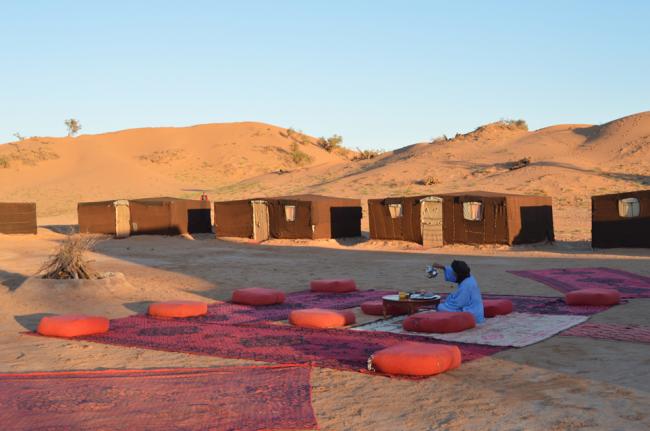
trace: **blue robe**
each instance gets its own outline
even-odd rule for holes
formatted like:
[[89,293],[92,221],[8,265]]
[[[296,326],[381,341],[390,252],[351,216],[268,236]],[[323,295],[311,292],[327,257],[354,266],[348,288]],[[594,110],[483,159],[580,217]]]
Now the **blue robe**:
[[[457,290],[446,297],[445,301],[439,304],[438,309],[440,311],[458,312],[459,311],[469,312],[474,315],[476,323],[484,323],[484,310],[480,290],[476,280],[472,275],[462,281],[459,285]],[[445,275],[445,280],[451,282],[457,282],[456,275],[451,266],[446,266],[444,271]]]

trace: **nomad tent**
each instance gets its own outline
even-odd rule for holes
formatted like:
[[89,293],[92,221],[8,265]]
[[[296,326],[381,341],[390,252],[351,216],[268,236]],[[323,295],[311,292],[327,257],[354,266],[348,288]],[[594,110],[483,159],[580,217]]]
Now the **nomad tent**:
[[234,201],[215,202],[214,207],[215,231],[217,237],[244,237],[262,241],[272,238],[299,239],[321,239],[361,236],[361,221],[362,213],[360,200],[313,195],[297,195],[293,196],[241,200]]
[[650,248],[650,190],[639,191],[596,196],[592,196],[592,247],[599,248],[628,247],[641,247]]
[[208,233],[212,232],[211,223],[211,210],[209,201],[180,199],[168,197],[78,203],[79,229],[81,233],[94,233],[114,235],[119,238],[137,234],[148,234],[175,235],[187,233]]
[[428,247],[433,247],[457,243],[480,244],[520,244],[554,240],[552,209],[552,199],[548,197],[506,194],[478,191],[469,192],[440,194],[426,196],[373,199],[368,201],[370,232],[370,239],[400,240],[416,242]]
[[37,234],[36,203],[0,203],[0,234]]

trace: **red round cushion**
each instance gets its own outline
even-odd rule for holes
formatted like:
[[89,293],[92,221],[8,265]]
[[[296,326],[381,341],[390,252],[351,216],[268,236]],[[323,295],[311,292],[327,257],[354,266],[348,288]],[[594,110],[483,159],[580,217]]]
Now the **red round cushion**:
[[512,312],[514,308],[512,301],[505,299],[483,299],[484,315],[487,319],[499,315],[506,315]]
[[203,302],[193,301],[169,301],[163,302],[153,303],[149,305],[148,312],[149,315],[160,317],[172,317],[179,318],[192,317],[204,315],[207,313],[207,304]]
[[432,333],[445,333],[460,332],[475,327],[475,320],[473,314],[466,312],[425,312],[412,315],[406,318],[403,323],[403,327],[406,331]]
[[283,303],[286,297],[285,293],[275,289],[254,287],[235,290],[232,295],[232,302],[240,304],[251,305],[266,305],[279,304]]
[[377,352],[372,355],[369,362],[372,368],[383,373],[391,374],[417,376],[426,376],[438,374],[459,367],[461,363],[461,353],[458,347],[454,345],[447,345],[412,342],[402,342]]
[[[383,315],[383,300],[375,300],[373,301],[367,301],[361,304],[361,309],[363,313],[370,315],[376,315],[378,316]],[[391,303],[387,305],[387,315],[402,315],[408,313],[408,307],[401,304]]]
[[99,316],[73,315],[60,315],[58,316],[47,316],[42,318],[38,325],[37,332],[42,335],[61,337],[73,337],[107,332],[109,329],[109,319]]
[[296,326],[310,328],[335,328],[355,323],[356,319],[354,313],[348,310],[341,310],[343,311],[323,309],[313,308],[311,309],[294,310],[290,312],[289,318],[289,322]]
[[341,293],[352,292],[357,290],[356,284],[353,279],[327,279],[325,280],[312,280],[310,283],[310,290],[313,292],[318,292]]
[[586,288],[588,289],[575,290],[567,293],[565,298],[568,305],[584,305],[601,306],[614,305],[620,303],[620,294],[617,290],[600,288]]

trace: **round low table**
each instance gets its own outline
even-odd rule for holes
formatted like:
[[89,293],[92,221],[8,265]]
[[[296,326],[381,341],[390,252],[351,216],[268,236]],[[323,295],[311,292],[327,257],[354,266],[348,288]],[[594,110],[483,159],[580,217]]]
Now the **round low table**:
[[408,309],[408,314],[413,314],[419,308],[423,306],[436,306],[440,303],[441,295],[435,295],[431,298],[423,299],[413,299],[409,298],[401,299],[398,294],[394,294],[390,295],[382,296],[383,310],[383,317],[386,318],[388,313],[387,312],[388,308],[390,304],[405,304]]

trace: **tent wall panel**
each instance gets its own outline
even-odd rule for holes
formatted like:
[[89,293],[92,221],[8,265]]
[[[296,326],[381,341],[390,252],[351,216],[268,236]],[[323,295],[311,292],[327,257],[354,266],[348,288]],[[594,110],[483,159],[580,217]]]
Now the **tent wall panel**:
[[[592,247],[599,248],[629,247],[640,248],[650,248],[650,190],[643,190],[630,192],[596,196],[592,196]],[[618,206],[620,199],[635,198],[639,201],[639,216],[630,218],[621,217]]]
[[37,234],[36,204],[35,203],[0,203],[0,233],[5,234]]
[[217,237],[237,237],[252,238],[253,234],[253,210],[250,200],[238,200],[240,201],[218,202],[214,203],[215,232]]
[[112,235],[116,235],[116,211],[112,200],[105,202],[83,203],[78,203],[78,221],[80,233],[88,233]]

